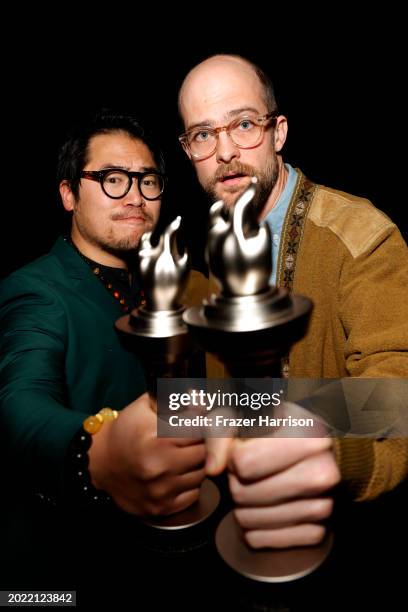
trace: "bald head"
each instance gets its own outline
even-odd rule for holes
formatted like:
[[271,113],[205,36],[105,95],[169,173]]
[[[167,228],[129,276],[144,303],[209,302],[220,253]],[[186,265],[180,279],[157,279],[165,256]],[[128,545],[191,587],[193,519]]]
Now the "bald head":
[[245,91],[251,91],[262,99],[266,112],[273,112],[277,107],[272,84],[269,78],[259,67],[242,57],[235,55],[215,55],[208,58],[196,66],[189,72],[184,80],[179,93],[179,112],[186,126],[186,115],[190,109],[195,109],[200,102],[211,104],[222,98],[231,101],[234,94],[245,99]]
[[285,141],[287,130],[285,117],[278,115],[272,86],[268,78],[261,70],[244,58],[233,55],[215,55],[195,66],[187,75],[182,85],[179,96],[179,109],[186,131],[180,138],[183,147],[194,166],[199,182],[212,200],[222,199],[226,206],[234,206],[238,198],[248,186],[253,176],[257,177],[257,193],[253,201],[255,208],[262,213],[269,210],[276,198],[275,184],[284,164],[279,154]]

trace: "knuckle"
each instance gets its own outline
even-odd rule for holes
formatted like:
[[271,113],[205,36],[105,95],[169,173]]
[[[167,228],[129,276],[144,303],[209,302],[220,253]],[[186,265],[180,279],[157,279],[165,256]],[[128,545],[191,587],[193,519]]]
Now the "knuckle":
[[315,465],[311,475],[311,483],[313,490],[320,492],[331,488],[340,482],[340,473],[334,458],[331,454],[321,458]]
[[230,481],[230,489],[231,495],[234,501],[238,504],[244,503],[245,499],[244,490],[244,488],[240,483],[237,478],[232,478]]
[[234,448],[232,452],[232,461],[236,471],[240,478],[245,479],[249,479],[253,470],[254,461],[254,457],[253,453],[248,451],[243,445],[239,445]]
[[312,502],[309,514],[309,519],[317,521],[325,519],[329,517],[332,512],[333,508],[333,500],[330,498],[326,498],[322,499],[319,499]]
[[149,482],[159,477],[163,472],[160,465],[157,461],[153,460],[145,460],[142,464],[139,471],[139,475],[140,479],[144,482]]
[[148,514],[153,517],[165,516],[177,511],[179,510],[175,506],[175,502],[173,496],[168,494],[163,493],[156,496],[156,498],[151,495],[149,499],[146,503]]
[[261,538],[259,536],[256,531],[245,531],[243,535],[245,541],[251,548],[256,549],[263,548],[265,545]]
[[316,545],[320,543],[323,539],[326,533],[326,528],[322,525],[310,525],[308,531],[305,544],[308,545]]
[[149,497],[152,502],[158,504],[162,503],[162,502],[168,495],[168,491],[162,486],[157,485],[149,488]]
[[206,476],[206,474],[205,470],[200,470],[195,474],[193,475],[189,481],[189,486],[192,488],[200,487],[204,480]]
[[146,514],[149,516],[153,517],[157,517],[161,515],[163,511],[163,506],[157,502],[155,502],[151,500],[150,500],[146,502],[145,506]]
[[200,493],[200,489],[198,488],[187,491],[177,500],[172,498],[169,502],[166,508],[167,515],[185,510],[198,500]]
[[192,490],[188,492],[188,504],[193,503],[198,500],[200,493],[200,488],[195,488],[197,489],[192,489]]
[[240,526],[244,529],[249,529],[251,525],[250,517],[247,510],[245,509],[236,509],[238,508],[234,509],[234,515],[236,519]]

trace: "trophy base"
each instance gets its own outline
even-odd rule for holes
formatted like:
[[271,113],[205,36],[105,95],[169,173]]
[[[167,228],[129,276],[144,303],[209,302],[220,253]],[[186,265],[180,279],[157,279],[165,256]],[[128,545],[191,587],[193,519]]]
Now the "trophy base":
[[230,298],[212,298],[204,307],[191,307],[184,313],[183,318],[197,343],[206,351],[213,354],[224,363],[230,376],[240,378],[279,377],[281,372],[281,359],[289,350],[293,343],[301,339],[306,333],[312,308],[311,300],[302,296],[289,296],[285,290],[281,289],[276,292],[271,291],[257,296]]
[[222,295],[217,296],[213,295],[205,301],[201,307],[191,307],[182,315],[186,325],[232,333],[257,332],[285,326],[299,318],[308,317],[312,307],[311,301],[306,297],[298,295],[290,295],[285,288],[271,288],[257,295],[226,297]]
[[187,509],[167,517],[160,518],[144,519],[144,523],[158,530],[173,531],[188,529],[200,524],[212,515],[218,507],[220,500],[220,494],[217,486],[210,480],[206,478],[202,483],[199,498],[194,504]]
[[235,519],[233,512],[229,512],[220,523],[216,532],[216,546],[220,555],[227,565],[243,576],[257,582],[278,583],[293,581],[310,574],[322,564],[332,550],[333,534],[330,532],[319,545],[306,547],[295,547],[288,549],[271,549],[255,550],[250,548],[243,539],[241,530]]
[[129,315],[125,315],[116,321],[115,325],[118,330],[125,333],[148,338],[170,338],[173,336],[186,335],[187,330],[182,320],[182,315],[185,310],[184,306],[176,310],[151,312],[142,306],[132,311]]

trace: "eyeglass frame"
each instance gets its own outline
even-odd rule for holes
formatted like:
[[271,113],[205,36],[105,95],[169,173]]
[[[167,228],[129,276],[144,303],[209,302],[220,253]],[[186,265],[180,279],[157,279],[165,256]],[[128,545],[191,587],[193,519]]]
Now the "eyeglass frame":
[[[262,142],[265,129],[268,127],[266,122],[270,119],[274,120],[274,127],[276,124],[276,120],[279,115],[279,111],[276,110],[254,118],[246,115],[237,117],[233,119],[226,125],[214,128],[210,126],[202,126],[203,130],[207,129],[214,133],[216,140],[214,148],[211,152],[199,157],[193,154],[187,139],[189,134],[194,130],[199,129],[200,126],[192,128],[179,136],[179,140],[185,151],[188,150],[192,157],[198,161],[211,157],[215,152],[217,148],[219,140],[219,134],[222,130],[226,132],[235,146],[242,149],[249,149],[257,147]],[[254,120],[255,119],[260,122],[259,127],[261,127],[261,133],[257,143],[249,146],[244,146],[237,144],[230,134],[231,125],[236,121],[248,119]]]
[[[120,199],[126,196],[129,192],[132,186],[133,178],[137,178],[138,189],[143,198],[149,201],[154,201],[160,198],[163,194],[167,176],[158,171],[154,170],[141,172],[135,171],[129,171],[122,168],[108,168],[98,171],[82,170],[80,173],[80,178],[84,178],[98,182],[99,182],[103,192],[106,196],[112,199]],[[126,191],[120,196],[112,196],[106,192],[103,182],[107,174],[112,173],[113,172],[121,172],[128,176],[128,186]],[[157,197],[151,198],[148,197],[143,194],[140,186],[143,176],[154,175],[160,176],[163,180],[163,186],[161,192]]]

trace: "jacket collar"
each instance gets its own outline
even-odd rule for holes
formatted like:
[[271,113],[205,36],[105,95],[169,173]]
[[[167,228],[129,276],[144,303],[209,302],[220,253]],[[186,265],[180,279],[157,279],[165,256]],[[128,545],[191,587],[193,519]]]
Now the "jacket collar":
[[59,237],[55,243],[51,250],[51,254],[57,258],[67,278],[78,281],[75,285],[77,291],[87,296],[98,304],[104,312],[114,317],[123,315],[121,308],[118,302],[107,290],[102,283],[92,272],[89,266],[80,256],[76,251],[63,237]]
[[90,274],[90,270],[87,264],[63,237],[59,237],[50,251],[59,261],[62,265],[68,277],[75,279],[81,279]]

